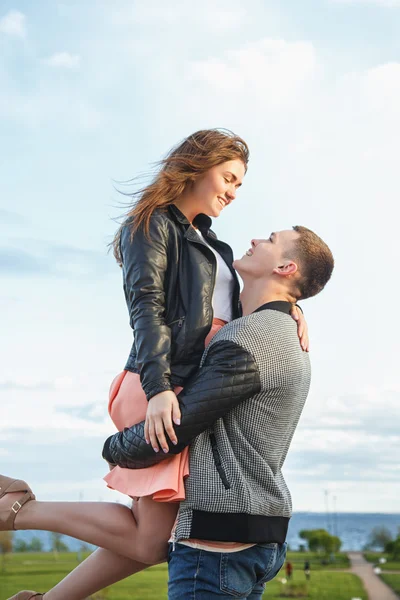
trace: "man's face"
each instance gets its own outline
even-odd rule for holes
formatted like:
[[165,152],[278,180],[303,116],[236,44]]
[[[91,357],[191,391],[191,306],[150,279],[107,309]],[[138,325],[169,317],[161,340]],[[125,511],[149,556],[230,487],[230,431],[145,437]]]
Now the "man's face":
[[240,275],[248,274],[257,278],[272,274],[274,270],[290,262],[291,248],[294,243],[300,234],[293,230],[285,230],[278,232],[274,232],[266,239],[255,239],[251,240],[251,246],[242,258],[234,261],[233,265]]

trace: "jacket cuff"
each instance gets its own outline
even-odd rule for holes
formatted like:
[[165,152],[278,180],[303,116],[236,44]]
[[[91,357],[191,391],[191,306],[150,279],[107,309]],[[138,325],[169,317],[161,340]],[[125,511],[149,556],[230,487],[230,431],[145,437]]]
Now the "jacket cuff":
[[163,379],[152,381],[149,384],[145,385],[142,384],[146,397],[148,401],[154,396],[162,392],[167,391],[173,391],[173,387],[169,378],[163,378]]
[[113,436],[110,436],[105,442],[103,447],[102,456],[108,463],[113,464],[114,464],[110,449],[111,439],[112,441]]

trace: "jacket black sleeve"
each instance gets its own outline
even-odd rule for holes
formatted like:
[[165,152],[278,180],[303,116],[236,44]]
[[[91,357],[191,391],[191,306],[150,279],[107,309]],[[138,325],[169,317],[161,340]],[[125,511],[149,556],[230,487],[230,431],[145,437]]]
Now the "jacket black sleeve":
[[195,375],[190,379],[185,388],[178,396],[181,412],[181,425],[176,427],[178,443],[175,447],[169,440],[169,454],[155,453],[151,446],[146,443],[144,437],[144,421],[112,436],[105,442],[102,456],[109,462],[125,468],[144,468],[157,463],[171,455],[181,452],[194,438],[243,401],[259,392],[261,388],[258,368],[252,355],[243,348],[230,341],[219,341],[210,346],[203,364]]
[[130,322],[134,331],[138,365],[142,386],[148,400],[160,392],[173,389],[171,382],[170,362],[171,332],[165,321],[165,303],[164,280],[167,267],[168,225],[167,220],[161,215],[152,215],[148,238],[142,228],[138,229],[131,241],[131,231],[129,225],[124,227],[121,234],[121,250],[125,280],[125,286],[130,316]]

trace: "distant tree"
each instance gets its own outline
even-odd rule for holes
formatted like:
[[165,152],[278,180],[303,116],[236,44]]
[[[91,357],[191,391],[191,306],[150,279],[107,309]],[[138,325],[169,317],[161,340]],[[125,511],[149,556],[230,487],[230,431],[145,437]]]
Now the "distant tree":
[[12,552],[13,544],[13,531],[0,531],[0,542],[1,564],[1,572],[5,572],[5,566],[6,554]]
[[339,551],[342,544],[341,540],[337,536],[333,536],[323,529],[317,529],[315,530],[303,530],[299,532],[299,537],[307,542],[309,550],[313,552],[320,552],[329,555]]
[[13,547],[14,552],[19,553],[24,552],[28,552],[29,550],[29,546],[25,540],[19,538],[15,540]]
[[87,553],[91,551],[91,549],[89,545],[85,543],[82,543],[80,547],[80,550],[83,552]]
[[68,546],[67,545],[62,539],[62,534],[61,534],[53,532],[50,533],[51,543],[51,548],[56,559],[57,557],[59,552],[68,552],[69,550]]
[[323,547],[326,553],[329,554],[339,552],[342,545],[342,542],[338,536],[335,536],[328,534],[325,539],[323,543]]
[[391,534],[390,530],[383,526],[377,526],[379,527],[374,527],[370,533],[368,540],[368,545],[367,543],[368,548],[374,548],[383,551],[388,543],[393,540],[392,534]]
[[320,540],[323,535],[327,533],[324,529],[316,529],[314,530],[301,530],[298,536],[306,541],[308,545],[308,549],[311,551],[318,552],[320,549]]
[[43,550],[43,544],[42,540],[38,537],[34,536],[36,537],[33,537],[28,547],[29,551],[32,552],[42,552]]
[[400,559],[400,535],[394,540],[392,540],[387,543],[385,547],[385,551],[389,554],[391,559],[396,561]]
[[88,553],[92,550],[91,549],[87,543],[82,542],[78,551],[77,552],[77,560],[78,562],[82,562],[84,553]]
[[326,530],[322,529],[316,529],[312,530],[301,530],[299,533],[299,537],[307,541],[308,542],[311,536],[312,537],[322,532],[326,533]]

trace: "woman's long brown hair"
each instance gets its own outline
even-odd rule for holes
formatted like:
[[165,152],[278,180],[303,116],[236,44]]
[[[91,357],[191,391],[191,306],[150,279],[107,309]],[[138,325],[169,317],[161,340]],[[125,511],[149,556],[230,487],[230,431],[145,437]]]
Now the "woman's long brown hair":
[[156,209],[164,208],[176,201],[184,191],[187,185],[213,167],[228,161],[237,159],[241,160],[247,169],[249,157],[249,150],[245,141],[228,130],[219,129],[199,130],[185,139],[170,151],[164,159],[160,161],[158,171],[153,181],[145,187],[132,194],[134,204],[126,214],[124,221],[116,233],[112,244],[115,258],[121,265],[120,242],[121,232],[126,219],[133,217],[131,228],[132,238],[139,227],[143,227],[146,234],[148,234],[150,219]]

